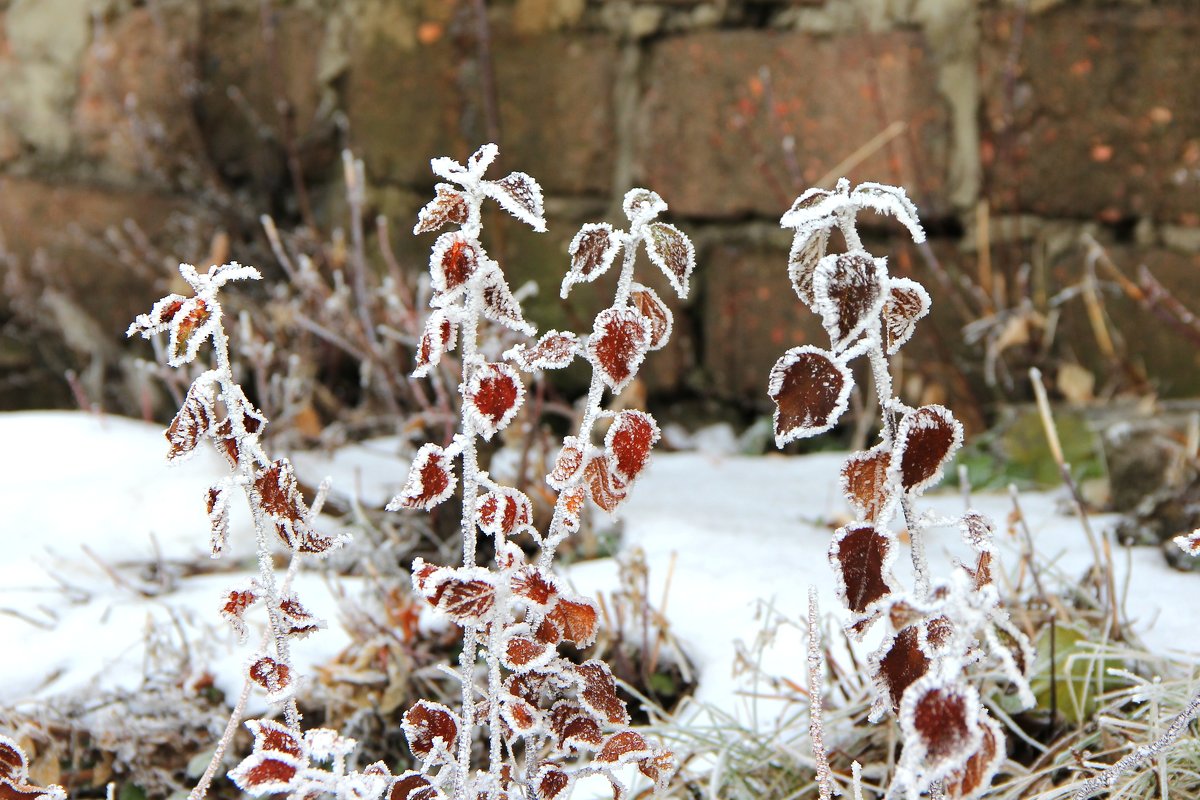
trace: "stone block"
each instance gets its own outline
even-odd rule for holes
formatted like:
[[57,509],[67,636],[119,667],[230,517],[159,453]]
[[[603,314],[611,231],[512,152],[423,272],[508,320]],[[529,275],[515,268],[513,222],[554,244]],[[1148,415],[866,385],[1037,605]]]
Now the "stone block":
[[1171,224],[1200,226],[1200,107],[1196,100],[1196,86],[1200,84],[1200,61],[1194,55],[1200,37],[1200,15],[1187,0],[1142,8],[1125,5],[1070,4],[1024,18],[1019,47],[1015,43],[1018,10],[997,10],[983,14],[981,155],[985,170],[985,187],[995,210],[1071,218],[1094,218],[1114,223],[1140,216]]
[[[640,180],[660,193],[678,215],[712,218],[758,215],[777,219],[801,191],[819,182],[831,183],[843,174],[852,179],[904,184],[927,217],[946,212],[949,123],[947,108],[937,92],[936,70],[921,34],[910,31],[828,37],[799,33],[755,30],[703,32],[664,40],[653,46],[645,72],[649,82],[639,111],[636,156]],[[904,131],[848,169],[840,165],[895,123],[904,123]]]

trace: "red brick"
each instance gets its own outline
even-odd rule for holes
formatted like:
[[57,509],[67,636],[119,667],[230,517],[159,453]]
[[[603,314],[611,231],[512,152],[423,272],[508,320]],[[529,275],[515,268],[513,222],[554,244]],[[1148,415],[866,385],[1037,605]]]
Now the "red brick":
[[1193,2],[1182,2],[1159,8],[1099,7],[1089,4],[1069,5],[1025,18],[1014,70],[1005,68],[1015,47],[1016,12],[996,11],[983,15],[982,73],[985,102],[981,136],[987,191],[996,209],[1060,217],[1112,220],[1146,216],[1166,222],[1200,226],[1200,103],[1196,102],[1200,63],[1194,53],[1200,37],[1200,17]]
[[[650,80],[640,112],[637,153],[642,181],[662,194],[676,214],[704,217],[727,217],[754,214],[778,218],[800,191],[827,177],[835,167],[895,121],[907,123],[907,131],[846,174],[853,181],[869,180],[906,185],[927,216],[945,210],[948,127],[947,111],[936,91],[936,75],[922,36],[910,31],[835,37],[764,31],[718,31],[671,38],[654,47],[646,73]],[[795,138],[795,168],[790,171],[782,142],[787,135]]]

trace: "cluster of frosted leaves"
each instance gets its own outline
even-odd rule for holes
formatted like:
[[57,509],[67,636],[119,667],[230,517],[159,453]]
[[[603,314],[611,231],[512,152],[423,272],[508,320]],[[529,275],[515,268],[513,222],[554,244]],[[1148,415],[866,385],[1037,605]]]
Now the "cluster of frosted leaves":
[[690,276],[695,267],[695,248],[689,238],[675,226],[656,220],[668,207],[657,193],[639,188],[628,191],[623,202],[623,209],[630,223],[629,232],[615,230],[609,223],[590,223],[583,226],[573,239],[568,248],[571,266],[562,283],[560,294],[565,300],[573,285],[593,281],[611,268],[622,248],[644,241],[649,259],[660,268],[680,298],[687,297]]
[[217,291],[226,283],[235,280],[260,279],[261,275],[256,269],[233,262],[213,267],[205,274],[201,275],[192,264],[179,264],[180,274],[195,292],[191,298],[172,293],[156,302],[150,312],[138,316],[126,331],[128,337],[139,333],[144,339],[163,332],[168,333],[168,365],[180,367],[194,360],[203,344],[221,329],[221,307],[216,298]]
[[[231,626],[241,642],[246,642],[248,632],[245,617],[246,612],[260,601],[271,602],[266,594],[255,580],[247,586],[228,589],[222,597],[219,613]],[[277,600],[275,612],[280,622],[279,633],[286,637],[302,638],[326,626],[325,621],[312,614],[293,593]]]
[[[848,180],[841,178],[833,190],[811,188],[800,195],[780,220],[781,227],[795,229],[796,243],[793,247],[793,259],[798,258],[801,251],[806,251],[809,240],[825,236],[845,217],[854,215],[863,210],[871,210],[894,218],[906,227],[915,242],[925,242],[925,234],[919,220],[918,211],[902,188],[875,183],[863,183],[851,190]],[[825,239],[817,252],[807,253],[808,263],[815,264],[823,255]]]
[[253,485],[257,498],[257,504],[263,516],[271,525],[281,542],[291,550],[304,554],[325,555],[345,542],[344,536],[330,537],[317,532],[311,525],[311,513],[303,498],[294,469],[289,460],[285,458],[276,460],[256,472]]
[[465,166],[450,158],[440,157],[431,160],[431,169],[438,176],[450,182],[437,184],[435,198],[420,211],[413,232],[417,234],[438,230],[448,224],[456,224],[460,226],[477,225],[479,201],[482,197],[491,198],[510,214],[540,233],[545,231],[544,207],[541,187],[534,178],[522,172],[514,172],[499,180],[486,180],[483,176],[498,155],[498,146],[490,143],[482,146],[469,158]]
[[266,719],[254,719],[245,723],[254,736],[252,752],[227,774],[243,792],[251,796],[285,794],[297,800],[329,796],[359,800],[440,800],[443,796],[424,776],[412,771],[394,775],[383,761],[378,761],[360,770],[346,771],[346,758],[353,753],[357,743],[332,729],[318,728],[301,732],[278,722]]
[[[503,670],[503,692],[497,700],[505,737],[511,746],[522,740],[550,748],[537,774],[531,777],[536,798],[553,798],[566,791],[581,774],[605,773],[619,791],[624,791],[611,770],[632,762],[655,783],[665,783],[673,770],[673,757],[627,727],[630,718],[608,665],[594,659],[578,665],[559,655],[558,646],[565,643],[584,649],[595,641],[600,616],[593,601],[568,593],[550,570],[527,562],[520,549],[506,542],[499,549],[496,569],[442,567],[417,559],[413,565],[413,587],[429,604],[459,624],[498,630],[499,652],[495,654]],[[453,764],[461,736],[468,735],[460,718],[447,706],[421,699],[404,714],[402,726],[411,750],[426,772]],[[527,510],[519,497],[504,492],[486,494],[479,507],[496,525],[518,528]],[[590,754],[591,761],[583,768],[576,764],[580,754]]]
[[4,735],[0,735],[0,798],[7,800],[66,800],[67,795],[63,787],[56,785],[45,787],[38,786],[29,782],[29,764],[26,754],[16,741]]

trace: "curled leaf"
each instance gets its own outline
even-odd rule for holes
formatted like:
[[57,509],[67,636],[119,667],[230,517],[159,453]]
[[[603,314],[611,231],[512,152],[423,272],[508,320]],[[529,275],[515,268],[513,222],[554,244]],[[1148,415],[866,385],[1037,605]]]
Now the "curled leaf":
[[614,512],[627,495],[626,483],[615,471],[614,459],[608,453],[599,453],[592,456],[587,462],[584,468],[584,480],[588,487],[590,495],[594,503],[608,514]]
[[386,800],[443,800],[444,794],[431,782],[427,776],[415,771],[407,771],[393,779],[386,795]]
[[250,664],[248,671],[248,677],[255,683],[267,690],[267,701],[272,702],[279,702],[290,696],[293,690],[293,683],[290,669],[287,664],[282,663],[269,656],[261,656]]
[[464,406],[467,420],[484,439],[489,440],[498,431],[506,427],[515,416],[524,399],[524,387],[516,370],[510,365],[503,363],[480,363],[472,370],[464,391]]
[[780,226],[807,232],[822,227],[828,228],[835,224],[834,214],[849,204],[849,199],[845,190],[849,188],[842,180],[839,184],[837,190],[832,191],[815,188],[808,189],[796,199],[791,207],[781,218]]
[[856,187],[850,194],[850,200],[862,208],[869,208],[879,213],[895,217],[899,221],[908,229],[914,242],[919,244],[925,241],[925,234],[919,222],[918,210],[907,196],[904,188],[869,182],[865,182]]
[[819,263],[825,256],[829,233],[828,229],[822,229],[810,232],[796,232],[789,254],[788,273],[794,289],[800,299],[807,305],[814,307],[812,288],[813,275]]
[[971,685],[961,682],[951,682],[938,675],[930,674],[913,683],[904,693],[898,716],[906,744],[901,760],[918,779],[912,788],[920,791],[951,774],[964,770],[969,759],[979,749],[983,736],[979,720],[981,708],[977,692]]
[[164,434],[170,445],[168,461],[177,461],[191,455],[199,443],[212,429],[215,419],[213,386],[211,380],[212,373],[206,373],[198,378],[191,384],[180,408]]
[[774,427],[777,446],[782,447],[790,441],[819,434],[832,428],[846,408],[853,380],[849,369],[828,352],[810,345],[791,348],[777,361],[770,374],[769,393],[777,407],[774,417]]
[[627,217],[634,226],[641,224],[653,219],[667,209],[667,205],[657,193],[643,188],[635,188],[628,191],[623,199],[623,210]]
[[931,306],[931,300],[923,286],[915,281],[905,278],[892,278],[889,282],[889,288],[882,312],[883,317],[886,353],[893,356],[913,335],[917,322],[927,314]]
[[278,752],[268,751],[254,751],[226,774],[245,793],[254,796],[287,792],[291,790],[294,782],[303,765],[297,757]]
[[536,607],[545,608],[558,596],[558,589],[552,576],[548,575],[541,569],[535,566],[526,566],[514,572],[509,584],[511,593]]
[[979,747],[967,760],[962,769],[953,771],[943,782],[944,789],[948,797],[960,800],[970,800],[983,794],[990,785],[993,778],[1003,763],[1006,754],[1004,733],[1001,725],[982,709],[979,721],[982,735]]
[[673,324],[673,316],[670,310],[653,289],[634,282],[631,286],[629,302],[631,306],[639,311],[649,323],[650,329],[650,338],[648,347],[652,351],[660,349],[666,344],[670,337]]
[[571,779],[570,774],[552,764],[543,764],[539,770],[534,782],[536,795],[536,800],[554,800],[570,787]]
[[623,730],[609,736],[595,758],[596,762],[617,764],[635,761],[654,755],[654,749],[642,735],[632,730]]
[[458,190],[447,184],[439,183],[435,186],[436,197],[420,210],[413,234],[419,234],[437,230],[449,223],[463,225],[467,220],[469,211],[465,196]]
[[257,594],[253,589],[247,589],[239,590],[235,589],[228,592],[222,605],[220,611],[221,616],[226,619],[234,629],[240,642],[244,642],[247,637],[247,630],[244,620],[244,612],[258,599]]
[[546,476],[547,483],[553,488],[560,491],[566,488],[579,472],[583,464],[585,450],[579,439],[574,436],[567,436],[563,441],[563,446],[556,458],[553,470]]
[[457,295],[488,259],[477,243],[457,231],[439,235],[431,251],[430,264],[433,289],[442,295],[442,302],[446,302]]
[[522,624],[513,626],[505,633],[500,652],[501,663],[507,668],[518,673],[543,669],[556,655],[556,649],[550,644],[539,640],[529,633],[528,626]]
[[562,369],[571,363],[579,349],[578,337],[572,332],[562,332],[551,330],[542,336],[537,343],[531,347],[520,344],[504,353],[504,358],[511,360],[524,370],[529,372],[542,369]]
[[443,353],[454,349],[457,332],[457,326],[452,322],[444,309],[434,309],[426,321],[415,355],[415,367],[411,376],[418,378],[426,376],[440,361]]
[[482,274],[481,283],[482,309],[484,316],[492,321],[529,336],[536,335],[536,329],[524,319],[520,304],[513,294],[501,270],[496,265],[490,265]]
[[244,723],[254,737],[253,750],[258,751],[286,754],[300,760],[306,756],[305,747],[302,738],[297,731],[277,721],[266,719],[251,719]]
[[887,521],[881,517],[888,506],[892,493],[888,477],[888,471],[891,459],[891,451],[883,443],[869,450],[856,452],[848,457],[841,470],[841,487],[848,502],[861,517],[869,522],[882,524]]
[[551,731],[562,747],[577,750],[596,750],[601,746],[603,739],[599,723],[590,713],[577,703],[571,700],[561,699],[551,707],[548,715]]
[[431,604],[461,624],[468,625],[479,625],[488,617],[496,602],[495,576],[484,568],[456,568],[438,567],[427,571],[428,566],[422,559],[415,559],[413,566],[413,576],[414,588]]
[[229,483],[223,482],[210,487],[206,491],[206,511],[210,526],[211,555],[215,559],[222,553],[227,542],[230,510]]
[[429,510],[450,497],[456,486],[457,480],[452,470],[450,459],[439,445],[425,444],[417,452],[402,491],[387,504],[387,510],[396,511],[403,508]]

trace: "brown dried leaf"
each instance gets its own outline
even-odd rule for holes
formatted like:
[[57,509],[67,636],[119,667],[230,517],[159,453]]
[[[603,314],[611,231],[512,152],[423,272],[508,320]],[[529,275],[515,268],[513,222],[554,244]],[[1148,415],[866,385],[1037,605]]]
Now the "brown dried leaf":
[[603,739],[598,721],[580,705],[570,700],[563,699],[554,703],[549,712],[550,729],[562,747],[577,750],[595,750],[600,747]]
[[212,429],[215,415],[213,407],[213,387],[211,382],[202,376],[191,384],[180,409],[175,416],[164,434],[170,446],[167,460],[174,461],[191,454],[206,434]]
[[593,602],[584,598],[568,599],[560,594],[546,618],[554,624],[561,633],[562,638],[573,643],[581,648],[587,647],[594,643],[598,628],[598,610]]
[[815,305],[812,290],[813,274],[821,260],[825,255],[829,234],[828,228],[809,232],[798,232],[794,238],[789,255],[788,272],[794,289],[800,299],[811,308]]
[[944,791],[948,797],[966,800],[981,796],[990,785],[992,780],[1005,758],[1005,737],[1001,725],[985,713],[981,713],[979,721],[982,732],[982,738],[978,749],[967,761],[962,769],[953,772],[943,781]]
[[556,654],[555,648],[528,635],[522,635],[529,631],[526,625],[515,626],[518,631],[516,635],[507,635],[503,643],[501,654],[501,663],[510,670],[520,673],[543,668]]
[[457,717],[447,706],[426,700],[418,700],[403,716],[402,727],[410,749],[416,757],[427,764],[444,762],[450,760],[458,738],[459,722]]
[[599,453],[591,457],[584,468],[584,478],[594,503],[607,513],[613,513],[627,495],[625,482],[616,473],[612,457],[606,453]]
[[584,449],[579,439],[574,436],[568,436],[563,441],[563,446],[556,458],[554,467],[546,479],[548,484],[553,488],[560,491],[566,488],[579,472],[583,465]]
[[636,309],[612,307],[601,312],[595,319],[592,333],[587,343],[587,354],[595,369],[615,395],[623,390],[633,377],[648,351],[650,338],[650,323]]
[[962,427],[947,408],[939,405],[928,405],[913,410],[904,415],[897,429],[891,467],[892,472],[906,492],[917,495],[940,480],[944,466],[952,457],[962,443],[963,433]]
[[919,632],[918,623],[906,627],[884,641],[871,658],[873,673],[879,695],[871,713],[871,721],[877,721],[887,709],[898,711],[905,690],[928,672],[931,663],[919,646]]
[[561,332],[552,330],[542,336],[535,346],[529,347],[521,343],[505,353],[504,357],[515,362],[522,369],[530,372],[543,369],[560,369],[569,365],[579,350],[578,337],[572,332]]
[[386,510],[395,511],[403,508],[429,510],[449,498],[453,493],[457,483],[449,458],[440,446],[433,444],[425,444],[418,451],[410,468],[406,482],[401,492],[388,503]]
[[886,351],[888,355],[893,355],[909,340],[915,331],[916,323],[927,314],[931,306],[930,297],[922,285],[910,279],[904,278],[892,278],[889,282],[889,292],[883,308],[884,331]]
[[601,661],[593,659],[575,667],[574,671],[583,686],[579,696],[585,707],[595,715],[613,725],[628,725],[630,717],[624,702],[618,695],[615,680],[607,664]]
[[468,217],[468,206],[465,196],[459,191],[448,184],[440,183],[435,186],[436,197],[419,211],[417,223],[413,230],[414,235],[437,230],[449,223],[464,225]]
[[695,267],[695,249],[690,239],[679,229],[667,223],[655,222],[648,226],[648,236],[646,240],[647,253],[651,261],[661,268],[680,298],[685,298],[688,293],[689,276]]
[[433,605],[460,623],[472,625],[482,624],[495,605],[496,591],[492,574],[483,568],[464,568],[450,569],[446,568],[437,571],[425,581],[422,591],[427,600]]
[[826,256],[819,263],[812,277],[812,293],[815,305],[822,317],[822,322],[831,339],[833,352],[839,352],[851,344],[879,318],[884,300],[882,285],[886,277],[885,260],[874,258],[864,251],[853,251],[848,253]]
[[498,487],[481,495],[477,505],[476,522],[483,531],[494,536],[513,536],[532,527],[532,505],[530,499],[523,492],[507,487]]
[[290,791],[294,780],[301,768],[301,761],[296,757],[276,752],[264,752],[254,751],[226,774],[242,791],[252,795],[276,794]]
[[248,670],[248,675],[251,680],[268,691],[267,699],[273,702],[284,698],[290,694],[292,686],[291,674],[288,665],[278,662],[269,656],[262,656],[251,664]]
[[509,584],[512,593],[533,605],[542,608],[547,607],[558,596],[559,591],[553,577],[547,574],[537,566],[529,565],[514,572]]
[[562,298],[566,298],[573,284],[593,281],[611,267],[621,247],[621,240],[608,223],[590,223],[584,225],[572,240],[568,248],[571,259],[571,268],[564,278],[560,294]]
[[568,789],[572,779],[569,774],[553,764],[543,764],[539,770],[534,782],[535,788],[535,800],[553,800]]
[[17,783],[23,782],[28,776],[28,759],[23,750],[15,740],[0,734],[0,779],[10,780]]
[[212,557],[216,558],[222,553],[227,542],[230,507],[229,486],[225,482],[209,487],[206,491],[206,510],[210,526],[210,540]]
[[481,283],[482,309],[484,316],[492,321],[528,336],[536,336],[536,329],[524,319],[520,303],[513,294],[501,270],[497,267],[490,267],[482,274]]
[[852,453],[847,459],[841,470],[841,486],[847,501],[864,520],[875,523],[882,522],[881,517],[887,506],[891,496],[888,474],[891,458],[891,452],[883,443],[869,450]]
[[260,752],[268,751],[272,753],[280,753],[300,759],[305,755],[302,737],[299,733],[286,725],[276,721],[267,719],[252,719],[244,723],[254,736],[253,750]]
[[425,775],[414,771],[407,771],[393,779],[386,796],[388,800],[442,800],[443,794]]
[[774,418],[774,428],[777,447],[782,447],[790,441],[819,434],[832,428],[846,408],[853,380],[849,369],[826,351],[809,345],[791,348],[777,361],[770,375],[769,394],[777,406]]
[[440,361],[443,353],[454,349],[458,326],[451,322],[444,310],[436,308],[426,321],[415,355],[415,367],[411,376],[418,378],[426,376]]
[[905,753],[902,759],[912,766],[919,765],[922,787],[964,768],[968,760],[980,746],[983,734],[979,724],[980,704],[976,691],[969,685],[950,682],[935,674],[930,674],[912,684],[905,692],[900,704],[899,715],[901,729],[905,735]]
[[244,642],[247,636],[247,631],[244,619],[244,612],[259,599],[253,589],[235,590],[229,590],[220,611],[221,616],[227,620],[234,629],[240,641]]
[[895,556],[894,542],[889,532],[882,531],[867,523],[854,523],[838,530],[832,541],[829,552],[829,558],[834,568],[839,594],[848,608],[860,616],[874,617],[879,611],[872,607],[894,591],[889,569]]
[[514,172],[497,181],[483,181],[482,186],[484,192],[515,218],[531,226],[535,231],[544,232],[546,228],[544,217],[542,190],[537,181],[524,172]]
[[601,763],[619,764],[640,760],[654,755],[654,749],[642,735],[632,730],[624,730],[613,734],[607,738],[594,760]]
[[430,266],[433,289],[447,299],[456,295],[469,281],[487,258],[477,243],[458,232],[451,232],[440,235],[431,251]]

